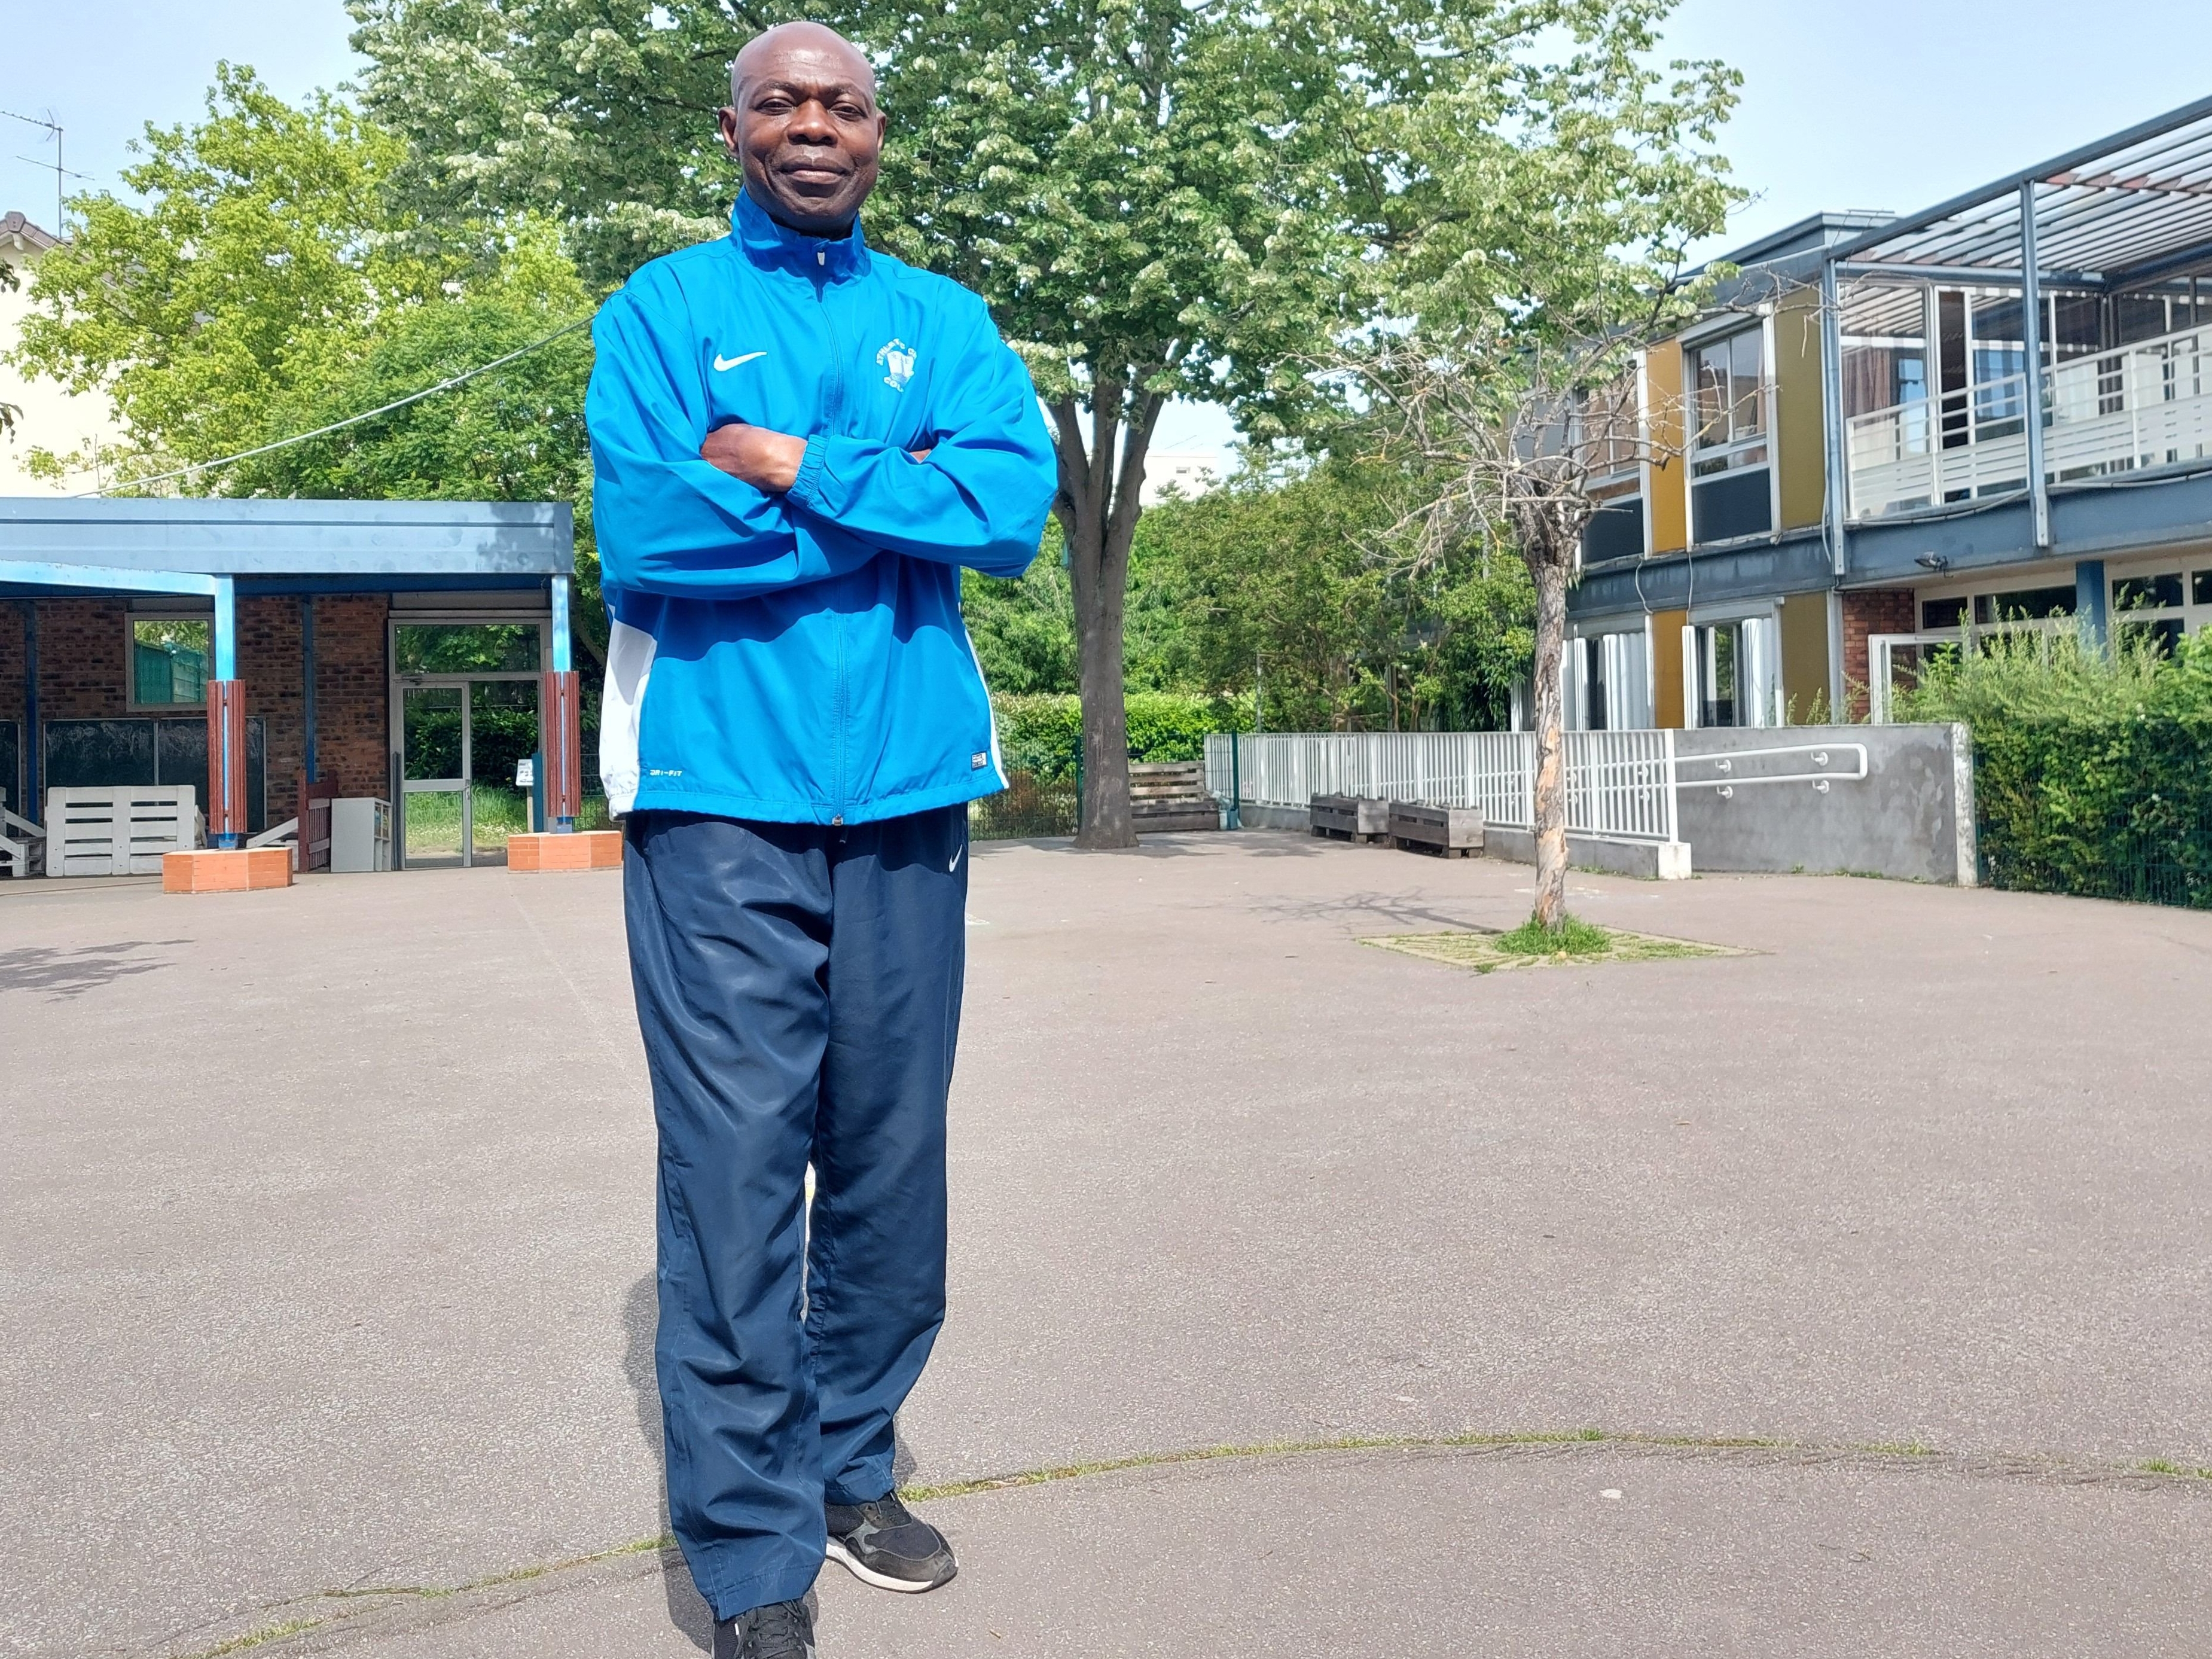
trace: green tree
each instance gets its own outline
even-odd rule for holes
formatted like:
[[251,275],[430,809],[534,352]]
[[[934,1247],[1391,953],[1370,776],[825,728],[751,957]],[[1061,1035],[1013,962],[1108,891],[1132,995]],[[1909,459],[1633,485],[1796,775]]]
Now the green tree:
[[[141,201],[103,194],[77,198],[78,232],[41,259],[17,362],[82,392],[106,391],[125,423],[124,483],[219,459],[377,410],[570,330],[497,369],[364,423],[178,481],[185,492],[316,497],[568,501],[578,506],[578,635],[590,652],[604,648],[605,626],[590,528],[590,466],[580,406],[592,359],[586,324],[596,305],[549,222],[524,216],[441,241],[392,198],[392,172],[406,156],[404,143],[324,94],[295,109],[271,95],[248,69],[222,64],[200,125],[148,130],[125,179]],[[49,475],[65,474],[71,458],[42,455]]]
[[1072,596],[1055,526],[1048,526],[1038,558],[1024,577],[1011,580],[994,579],[973,570],[963,571],[963,611],[988,684],[994,694],[1021,695],[1073,692],[1075,689],[1075,651]]
[[1490,558],[1486,544],[1470,544],[1450,557],[1414,568],[1392,555],[1392,532],[1419,497],[1419,481],[1391,465],[1334,460],[1293,476],[1247,477],[1194,501],[1169,502],[1148,513],[1139,532],[1139,575],[1132,599],[1170,590],[1183,616],[1191,690],[1262,693],[1260,717],[1273,729],[1409,728],[1494,725],[1505,712],[1513,679],[1526,669],[1528,586],[1516,561]]
[[140,475],[237,452],[264,438],[270,409],[351,358],[398,312],[441,301],[451,266],[398,246],[384,185],[405,149],[325,94],[295,109],[274,95],[246,68],[220,64],[203,123],[147,130],[122,178],[143,204],[105,192],[76,198],[76,233],[45,253],[31,278],[33,303],[13,360],[26,371],[62,381],[73,393],[108,395],[135,450],[122,464]]
[[[1466,60],[1505,60],[1601,0],[1299,0],[1264,7],[1246,0],[988,0],[948,9],[852,2],[817,14],[868,46],[879,66],[892,131],[872,231],[901,254],[975,287],[1029,361],[1055,427],[1060,461],[1056,514],[1065,536],[1085,712],[1085,844],[1128,844],[1124,636],[1129,566],[1146,453],[1161,408],[1177,394],[1224,402],[1261,439],[1286,431],[1315,398],[1295,362],[1370,308],[1376,247],[1395,246],[1413,222],[1401,208],[1420,188],[1404,115],[1423,99],[1462,78]],[[548,211],[574,228],[599,274],[614,275],[658,248],[715,230],[735,177],[713,146],[709,111],[724,99],[722,70],[744,39],[789,11],[690,0],[353,0],[370,108],[411,142],[410,197],[434,217]]]

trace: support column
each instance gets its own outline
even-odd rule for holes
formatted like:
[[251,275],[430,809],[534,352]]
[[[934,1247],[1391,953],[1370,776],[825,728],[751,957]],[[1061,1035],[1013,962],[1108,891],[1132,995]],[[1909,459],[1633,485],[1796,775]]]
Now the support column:
[[573,671],[569,578],[556,576],[550,580],[551,669],[545,676],[541,700],[541,740],[546,767],[545,793],[547,827],[553,834],[573,834],[580,806],[580,718],[579,676]]
[[1821,269],[1821,367],[1825,454],[1825,528],[1832,574],[1840,578],[1847,573],[1848,442],[1842,392],[1840,297],[1834,263],[1825,260]]
[[2028,179],[2020,185],[2021,252],[2022,265],[2023,342],[2026,364],[2025,426],[2033,545],[2039,550],[2050,548],[2051,540],[2044,421],[2045,374],[2043,362],[2043,323],[2036,217],[2035,182]]
[[2105,562],[2100,560],[2078,561],[2075,566],[2076,620],[2085,635],[2099,647],[2104,645],[2110,637],[2108,597]]
[[206,683],[209,784],[206,818],[210,843],[219,850],[234,850],[243,846],[247,834],[244,687],[237,677],[235,586],[229,578],[217,578],[214,599],[215,675]]

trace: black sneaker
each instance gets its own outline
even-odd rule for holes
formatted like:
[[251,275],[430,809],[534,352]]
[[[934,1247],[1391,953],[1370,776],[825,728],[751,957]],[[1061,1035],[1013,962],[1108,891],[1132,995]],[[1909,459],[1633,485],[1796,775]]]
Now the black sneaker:
[[825,1504],[829,1557],[843,1564],[862,1582],[878,1588],[908,1593],[927,1592],[953,1578],[957,1569],[949,1543],[935,1528],[909,1513],[895,1492],[872,1502],[856,1505]]
[[816,1652],[811,1611],[806,1601],[787,1601],[757,1607],[732,1620],[716,1622],[712,1653],[713,1659],[813,1659]]

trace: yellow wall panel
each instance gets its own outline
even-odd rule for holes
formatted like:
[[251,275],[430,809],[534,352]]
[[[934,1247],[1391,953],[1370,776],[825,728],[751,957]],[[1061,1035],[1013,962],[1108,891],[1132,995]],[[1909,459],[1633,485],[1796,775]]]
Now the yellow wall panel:
[[1683,402],[1683,355],[1678,340],[1669,339],[1652,346],[1646,354],[1647,428],[1653,457],[1649,471],[1647,512],[1654,554],[1682,551],[1689,544],[1686,484],[1687,466],[1681,455],[1686,441],[1686,413]]
[[1683,651],[1680,634],[1687,621],[1687,611],[1676,610],[1657,611],[1651,616],[1650,641],[1655,674],[1654,718],[1659,728],[1681,728],[1684,725]]
[[1829,687],[1827,599],[1825,593],[1790,595],[1783,601],[1779,627],[1783,687],[1788,718],[1792,724],[1810,721],[1817,706],[1824,708]]
[[1793,529],[1820,524],[1825,514],[1825,447],[1820,355],[1820,321],[1818,289],[1804,286],[1782,299],[1774,315],[1776,393],[1776,442],[1782,528]]

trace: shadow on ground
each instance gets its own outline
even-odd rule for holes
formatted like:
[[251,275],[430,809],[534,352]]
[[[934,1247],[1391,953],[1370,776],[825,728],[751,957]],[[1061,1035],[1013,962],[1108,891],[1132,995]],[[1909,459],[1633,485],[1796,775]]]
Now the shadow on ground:
[[135,959],[130,953],[181,945],[187,941],[126,941],[69,951],[33,946],[0,953],[0,993],[20,992],[45,995],[48,1001],[68,1000],[122,979],[173,966],[173,958]]

